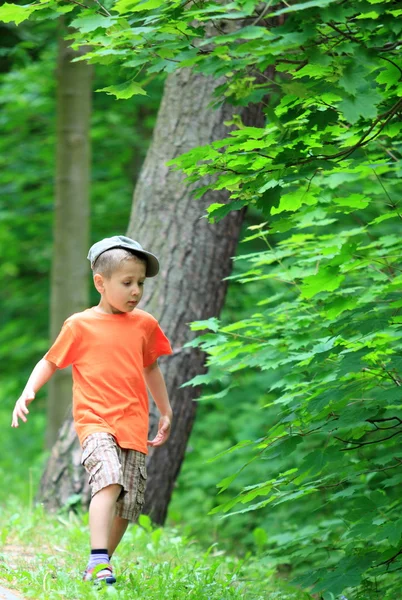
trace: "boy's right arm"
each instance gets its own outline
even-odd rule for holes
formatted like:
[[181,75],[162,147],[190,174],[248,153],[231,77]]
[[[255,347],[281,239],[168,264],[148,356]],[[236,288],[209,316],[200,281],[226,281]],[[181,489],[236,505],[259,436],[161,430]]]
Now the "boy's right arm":
[[12,427],[19,427],[18,419],[20,418],[24,423],[28,420],[25,415],[29,413],[27,406],[29,404],[34,400],[36,392],[49,380],[58,367],[55,364],[45,359],[41,359],[37,364],[33,370],[23,391],[15,406],[12,417]]

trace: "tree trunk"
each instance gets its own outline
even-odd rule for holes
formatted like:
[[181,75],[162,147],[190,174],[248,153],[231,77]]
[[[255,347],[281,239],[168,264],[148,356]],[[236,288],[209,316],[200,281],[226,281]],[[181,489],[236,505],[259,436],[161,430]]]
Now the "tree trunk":
[[[82,310],[88,306],[88,276],[86,255],[89,243],[89,184],[90,162],[90,126],[92,83],[92,67],[84,62],[70,62],[79,54],[71,49],[60,35],[57,76],[57,135],[53,256],[51,282],[50,334],[52,343],[58,334],[65,319],[71,314]],[[47,423],[46,441],[49,448],[55,443],[59,429],[66,417],[68,410],[71,406],[71,369],[56,371],[48,386]]]
[[[226,135],[228,129],[222,124],[232,116],[233,108],[225,105],[217,110],[208,108],[218,81],[197,75],[187,69],[168,77],[152,143],[136,187],[128,234],[156,254],[161,261],[161,274],[146,283],[142,305],[159,320],[173,347],[173,356],[160,360],[172,405],[174,416],[171,436],[166,446],[150,451],[147,464],[148,479],[144,511],[157,523],[163,523],[174,485],[182,463],[195,416],[197,391],[191,387],[179,388],[182,384],[203,371],[205,358],[202,353],[183,347],[194,335],[189,329],[189,322],[219,315],[225,296],[227,284],[221,280],[230,274],[243,216],[242,212],[234,212],[218,224],[212,225],[205,219],[206,209],[213,199],[208,194],[199,202],[192,197],[192,188],[183,183],[183,174],[166,167],[166,162],[194,147],[205,145]],[[157,410],[152,402],[150,423],[151,437],[156,433],[158,422]],[[223,191],[213,196],[214,202],[227,202],[227,193]]]
[[[188,327],[189,322],[218,315],[223,305],[227,284],[223,280],[230,272],[243,217],[242,212],[233,212],[218,224],[212,225],[204,218],[206,206],[213,200],[208,194],[202,201],[193,200],[192,189],[183,182],[183,175],[166,167],[167,161],[191,148],[209,143],[228,133],[223,123],[232,116],[233,108],[225,105],[214,111],[209,107],[214,89],[221,82],[184,70],[168,77],[157,120],[153,140],[136,186],[128,233],[160,258],[161,271],[156,278],[147,280],[141,306],[157,317],[172,343],[173,355],[161,359],[160,364],[164,373],[174,413],[174,423],[170,440],[166,445],[150,453],[148,461],[148,487],[145,510],[158,523],[164,522],[173,487],[182,462],[194,419],[197,393],[192,387],[180,388],[181,384],[204,370],[204,356],[198,351],[182,348],[193,336]],[[83,490],[85,503],[87,498],[86,476],[77,466],[76,455],[78,443],[72,432],[73,426],[71,418],[66,423],[54,448],[42,479],[41,498],[49,508],[58,508]],[[151,435],[155,432],[158,420],[153,403],[151,409]],[[227,192],[213,193],[214,202],[226,202]],[[62,475],[68,478],[68,484],[59,485]],[[254,114],[248,120],[256,122]]]

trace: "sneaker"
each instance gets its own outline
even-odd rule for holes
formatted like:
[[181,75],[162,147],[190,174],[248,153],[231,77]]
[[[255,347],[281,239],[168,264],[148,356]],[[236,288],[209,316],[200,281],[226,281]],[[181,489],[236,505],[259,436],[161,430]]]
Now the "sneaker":
[[112,568],[110,564],[100,564],[95,567],[90,569],[86,569],[83,576],[83,581],[93,581],[94,583],[98,583],[103,582],[109,585],[116,583],[116,579],[113,574]]

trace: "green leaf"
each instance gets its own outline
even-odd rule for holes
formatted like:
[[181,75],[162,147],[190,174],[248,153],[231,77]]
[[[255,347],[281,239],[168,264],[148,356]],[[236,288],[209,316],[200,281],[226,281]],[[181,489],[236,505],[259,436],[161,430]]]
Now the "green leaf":
[[321,353],[326,352],[334,347],[335,343],[339,336],[336,336],[332,337],[330,336],[325,338],[316,340],[318,343],[313,346],[312,353],[317,354]]
[[377,106],[382,98],[376,91],[368,91],[366,94],[359,93],[359,95],[355,97],[348,97],[339,103],[338,107],[347,121],[353,124],[357,122],[361,116],[366,119],[371,119],[377,117]]
[[398,61],[394,64],[387,63],[385,67],[376,78],[376,81],[381,84],[385,84],[387,90],[398,83],[401,79],[402,74],[400,68],[398,68]]
[[195,387],[199,385],[211,383],[213,381],[211,377],[208,373],[204,374],[198,375],[186,382],[181,385],[182,388],[190,386]]
[[282,194],[278,208],[272,207],[270,211],[272,215],[278,214],[284,211],[289,211],[294,212],[298,210],[302,205],[306,205],[311,206],[317,203],[317,198],[314,193],[301,189],[286,194]]
[[121,14],[129,12],[147,11],[159,8],[165,4],[164,0],[117,0],[112,9]]
[[216,317],[212,317],[206,320],[196,321],[191,323],[191,330],[194,331],[199,331],[207,329],[216,332],[219,330],[220,326],[220,321]]
[[367,74],[367,70],[360,64],[355,62],[350,62],[346,67],[339,81],[339,85],[349,94],[353,96],[357,95],[359,89],[363,87],[367,88],[367,82],[366,78]]
[[24,21],[28,19],[35,10],[37,10],[38,6],[33,4],[29,5],[18,5],[10,3],[4,3],[0,8],[0,21],[7,23],[13,22],[17,25]]
[[264,189],[264,191],[261,196],[257,199],[255,203],[256,207],[260,210],[265,217],[270,217],[271,211],[276,209],[272,206],[280,200],[281,194],[283,188],[278,185],[270,185],[275,184],[275,180],[272,180],[266,184],[259,190]]
[[400,519],[395,522],[389,523],[382,529],[381,534],[381,539],[389,540],[390,544],[395,548],[399,546],[401,541],[402,533],[402,519]]
[[235,34],[230,34],[222,36],[215,36],[213,39],[214,43],[222,43],[226,44],[231,41],[236,42],[243,39],[248,40],[266,38],[270,35],[265,28],[254,26],[246,26],[236,30]]
[[342,208],[345,213],[352,211],[344,210],[351,207],[352,210],[357,209],[362,210],[368,206],[370,202],[370,199],[362,194],[351,194],[347,197],[343,198],[337,197],[333,198],[333,202]]
[[306,2],[293,4],[272,14],[272,16],[277,16],[283,14],[304,10],[311,8],[317,8],[319,9],[329,5],[336,0],[307,0]]
[[324,291],[334,291],[338,289],[344,279],[344,275],[339,274],[337,269],[329,267],[325,267],[320,269],[316,275],[309,276],[304,278],[301,288],[301,296],[304,298],[311,298],[317,294]]
[[386,220],[394,218],[399,218],[400,216],[399,212],[395,210],[385,214],[381,215],[378,217],[369,222],[369,226],[370,225],[378,224]]
[[115,24],[117,18],[104,16],[94,13],[90,15],[81,16],[77,18],[72,21],[71,26],[79,29],[82,33],[86,33],[94,31],[99,28],[108,28]]
[[214,462],[221,459],[222,457],[232,453],[238,450],[243,448],[254,444],[254,440],[243,440],[231,447],[221,452],[217,455],[211,458],[209,458],[207,462],[210,463]]
[[370,12],[365,12],[356,16],[356,19],[371,19],[375,20],[378,19],[380,13],[376,11],[368,11]]
[[321,313],[330,319],[335,319],[344,312],[348,310],[352,310],[357,307],[358,302],[358,298],[354,298],[340,297],[329,303],[326,303],[325,307]]
[[227,477],[226,477],[219,482],[217,483],[217,487],[220,488],[219,494],[220,493],[221,493],[227,489],[233,481],[237,478],[238,474],[238,472],[237,472],[233,474]]
[[213,223],[220,221],[222,219],[232,211],[235,210],[240,210],[245,207],[246,201],[242,200],[238,200],[226,204],[214,203],[210,205],[207,209],[208,217],[210,222]]
[[258,527],[253,530],[253,537],[256,544],[259,549],[261,549],[265,546],[267,545],[268,540],[268,536],[265,530],[261,527]]
[[126,99],[130,98],[135,95],[147,95],[146,91],[137,83],[132,80],[121,84],[117,85],[110,86],[95,90],[98,92],[105,92],[109,95],[113,95],[116,96],[116,99]]
[[197,399],[197,402],[216,400],[227,397],[228,393],[236,386],[230,386],[218,392],[209,394],[207,393],[203,393],[202,396]]
[[152,524],[152,522],[149,516],[145,514],[141,514],[138,519],[138,524],[149,533],[151,533],[153,529]]

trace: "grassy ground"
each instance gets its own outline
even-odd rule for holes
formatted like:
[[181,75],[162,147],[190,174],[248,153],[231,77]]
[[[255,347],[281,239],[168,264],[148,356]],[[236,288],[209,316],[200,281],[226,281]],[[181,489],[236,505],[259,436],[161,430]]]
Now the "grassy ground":
[[204,509],[199,511],[204,520],[202,544],[196,540],[188,524],[181,525],[178,517],[174,527],[154,528],[146,517],[141,517],[140,525],[130,527],[112,560],[118,581],[116,585],[95,589],[92,584],[81,582],[89,551],[88,516],[64,513],[57,515],[46,514],[41,506],[34,508],[33,499],[43,468],[43,458],[40,454],[44,416],[37,413],[31,415],[30,428],[15,431],[10,429],[10,411],[2,407],[0,401],[0,425],[4,438],[3,452],[0,458],[0,472],[2,479],[0,490],[0,586],[16,591],[23,597],[37,600],[111,598],[131,600],[308,600],[310,596],[291,587],[274,575],[276,570],[272,560],[261,552],[243,559],[235,556],[236,548],[224,550],[215,526],[206,517]]
[[17,591],[26,598],[34,598],[38,600],[109,598],[159,600],[275,600],[307,600],[309,596],[292,588],[274,577],[267,558],[250,556],[246,559],[240,559],[227,554],[214,544],[207,550],[201,549],[195,541],[182,536],[179,529],[153,528],[147,517],[141,517],[140,525],[130,527],[113,560],[114,567],[118,580],[117,585],[98,588],[81,581],[81,573],[85,567],[88,551],[87,515],[47,515],[41,506],[34,509],[28,508],[9,499],[2,507],[0,538],[0,556],[1,562],[0,585]]

